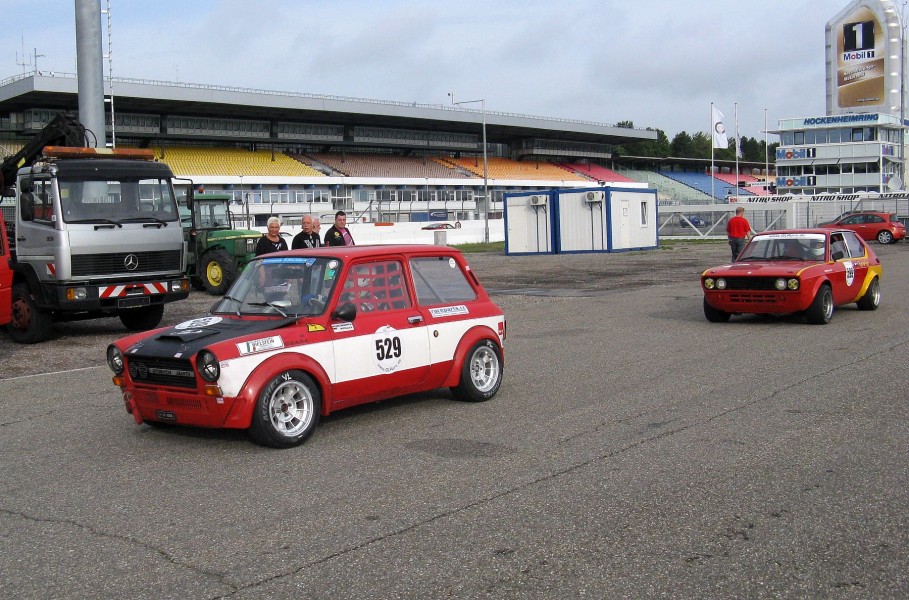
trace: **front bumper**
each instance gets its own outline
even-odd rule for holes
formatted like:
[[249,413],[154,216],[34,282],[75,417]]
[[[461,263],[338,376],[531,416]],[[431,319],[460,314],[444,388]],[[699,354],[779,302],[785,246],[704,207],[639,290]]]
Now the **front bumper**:
[[810,306],[813,298],[801,291],[737,290],[727,290],[719,291],[704,291],[704,297],[710,306],[721,311],[731,313],[782,314],[799,312],[805,310]]

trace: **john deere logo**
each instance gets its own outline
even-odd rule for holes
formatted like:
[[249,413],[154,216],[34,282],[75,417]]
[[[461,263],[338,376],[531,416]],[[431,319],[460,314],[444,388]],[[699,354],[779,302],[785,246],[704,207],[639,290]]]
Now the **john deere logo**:
[[136,254],[128,254],[124,260],[124,265],[127,270],[132,271],[136,269],[139,264],[139,260]]

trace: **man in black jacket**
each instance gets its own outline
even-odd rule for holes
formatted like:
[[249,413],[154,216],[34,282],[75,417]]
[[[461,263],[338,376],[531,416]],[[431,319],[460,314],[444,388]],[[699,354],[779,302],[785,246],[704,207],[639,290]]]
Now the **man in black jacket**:
[[291,249],[315,248],[321,246],[321,240],[318,234],[313,231],[313,219],[311,215],[304,215],[302,218],[302,232],[296,235],[292,241]]
[[346,225],[347,218],[345,211],[338,211],[335,216],[335,221],[333,226],[325,233],[325,246],[350,246],[355,245],[354,241]]

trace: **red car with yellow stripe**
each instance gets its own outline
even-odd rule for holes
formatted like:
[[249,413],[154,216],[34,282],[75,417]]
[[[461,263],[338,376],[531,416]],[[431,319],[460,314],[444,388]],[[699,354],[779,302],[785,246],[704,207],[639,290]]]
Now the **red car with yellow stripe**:
[[851,230],[813,229],[771,231],[755,234],[735,262],[705,270],[701,276],[704,314],[710,322],[727,322],[732,314],[780,314],[803,313],[811,324],[826,324],[831,320],[835,307],[855,303],[860,310],[876,310],[881,300],[880,282],[882,274],[882,263],[867,243]]
[[307,440],[321,417],[345,407],[448,386],[458,400],[486,401],[500,388],[504,369],[505,316],[499,307],[491,300],[460,252],[446,246],[398,246],[334,247],[269,254],[252,261],[209,314],[168,328],[125,337],[108,347],[107,358],[127,408],[137,423],[168,424],[247,429],[255,442],[274,447],[291,447]]

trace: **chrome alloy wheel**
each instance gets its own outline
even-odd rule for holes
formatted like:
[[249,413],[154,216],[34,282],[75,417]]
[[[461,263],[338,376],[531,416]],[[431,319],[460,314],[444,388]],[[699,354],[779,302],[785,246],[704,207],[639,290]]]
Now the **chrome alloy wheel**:
[[496,386],[500,378],[500,372],[501,366],[498,357],[489,347],[483,346],[477,348],[470,359],[469,368],[470,377],[474,386],[479,392],[484,393],[488,392]]
[[314,403],[309,389],[298,381],[288,380],[276,387],[269,399],[268,413],[271,424],[275,431],[283,436],[293,437],[299,434],[308,427],[312,420]]

